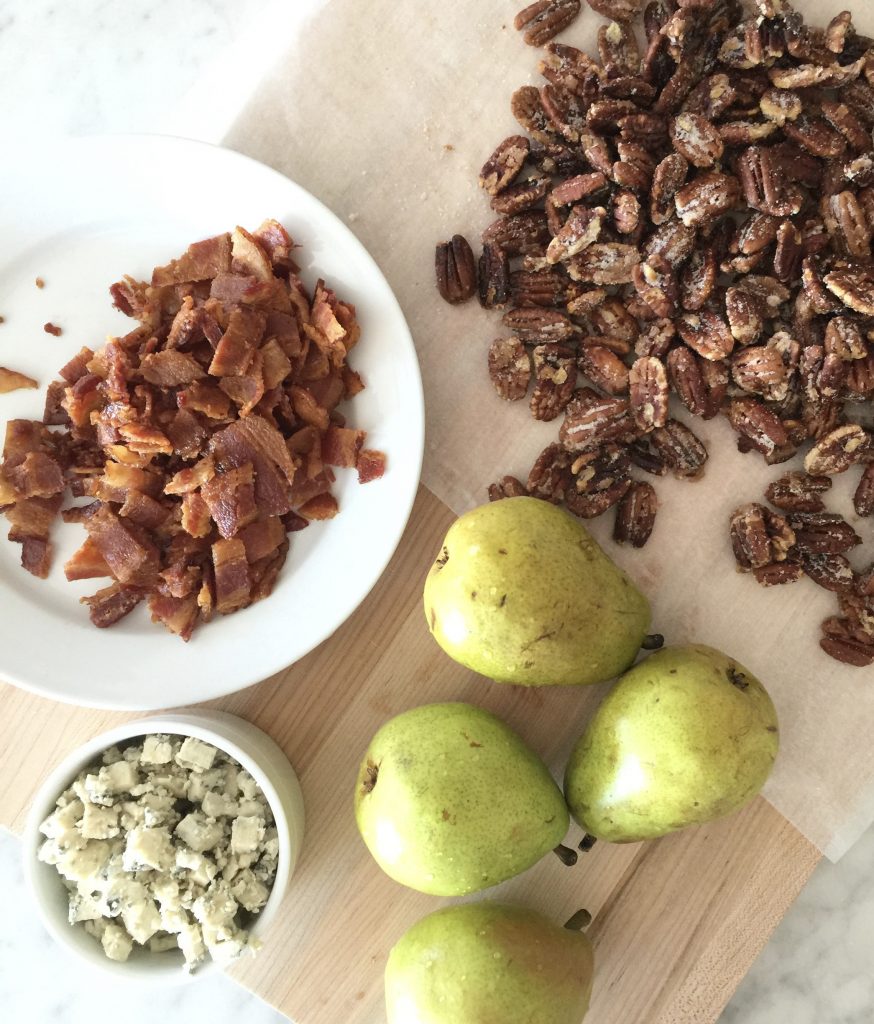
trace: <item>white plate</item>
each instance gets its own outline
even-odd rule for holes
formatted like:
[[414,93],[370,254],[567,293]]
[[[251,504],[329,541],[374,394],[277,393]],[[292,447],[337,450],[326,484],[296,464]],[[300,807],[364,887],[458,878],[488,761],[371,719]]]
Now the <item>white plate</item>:
[[[251,229],[269,216],[281,221],[302,247],[295,255],[309,287],[320,277],[357,308],[363,335],[350,360],[368,385],[345,409],[351,425],[368,430],[367,445],[387,452],[388,470],[381,480],[359,486],[354,470],[338,470],[335,490],[342,512],[334,519],[291,535],[291,551],[272,596],[253,607],[198,628],[188,645],[150,621],[144,604],[109,630],[93,628],[79,598],[108,584],[106,579],[67,583],[62,565],[86,536],[80,525],[58,523],[54,530],[55,554],[49,579],[37,580],[19,567],[20,546],[6,541],[6,519],[0,516],[0,678],[56,699],[90,706],[133,709],[154,709],[208,700],[255,683],[299,659],[334,632],[373,588],[400,540],[418,485],[423,449],[424,417],[421,380],[413,342],[398,303],[374,261],[342,222],[305,190],[278,173],[237,153],[182,139],[152,136],[82,138],[5,161],[0,176],[0,316],[0,364],[36,377],[41,389],[0,395],[0,431],[11,418],[41,419],[45,387],[80,346],[99,347],[108,334],[124,334],[134,323],[112,308],[108,286],[126,273],[140,279],[199,239],[242,225]],[[60,338],[43,332],[47,320],[63,327]]]

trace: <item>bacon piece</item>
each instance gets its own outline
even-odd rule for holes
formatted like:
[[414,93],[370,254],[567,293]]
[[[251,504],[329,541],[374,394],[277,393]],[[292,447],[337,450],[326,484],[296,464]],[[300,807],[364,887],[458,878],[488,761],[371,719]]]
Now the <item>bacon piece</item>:
[[289,543],[286,538],[277,549],[270,555],[252,565],[250,571],[252,582],[252,602],[264,599],[272,593],[281,570],[285,562],[289,548]]
[[43,424],[38,421],[18,419],[7,421],[3,452],[3,465],[7,470],[22,463],[29,453],[43,450],[48,442],[49,436]]
[[200,538],[207,537],[213,530],[211,513],[199,491],[193,491],[182,495],[182,514],[181,523],[184,530],[194,538]]
[[125,502],[128,491],[135,490],[155,498],[161,493],[162,479],[158,474],[133,466],[110,461],[105,464],[103,476],[98,480],[97,495],[102,501]]
[[265,388],[263,378],[263,357],[261,351],[257,349],[246,373],[240,376],[231,376],[222,378],[219,385],[222,391],[228,395],[239,408],[239,416],[243,418],[249,415],[264,395]]
[[70,385],[74,384],[82,377],[88,373],[87,365],[94,358],[95,354],[91,348],[83,347],[78,353],[63,366],[59,372],[60,377]]
[[249,568],[243,542],[238,539],[222,539],[212,544],[212,552],[216,592],[216,610],[222,614],[228,614],[248,604],[251,599],[251,586]]
[[167,427],[167,434],[172,444],[174,452],[183,459],[188,460],[196,458],[200,453],[210,434],[195,414],[186,409],[179,409]]
[[242,227],[237,226],[231,236],[232,248],[231,268],[233,272],[250,275],[260,282],[273,282],[273,269],[269,258],[260,241]]
[[299,514],[310,520],[323,520],[330,519],[336,516],[339,510],[337,500],[331,493],[326,491],[311,498],[297,510]]
[[332,470],[326,466],[323,471],[313,478],[296,480],[293,486],[291,495],[293,504],[296,508],[319,495],[330,491],[331,486],[335,479]]
[[189,282],[208,280],[229,269],[231,258],[231,238],[226,233],[191,244],[182,256],[163,267],[155,267],[151,280],[152,286],[163,286]]
[[309,520],[306,519],[294,512],[290,512],[280,518],[285,528],[287,533],[298,532],[309,526]]
[[48,497],[62,493],[66,487],[61,468],[54,459],[39,450],[27,454],[21,463],[6,470],[6,476],[21,498]]
[[66,388],[62,404],[74,426],[83,427],[89,423],[91,412],[101,407],[104,401],[98,387],[102,382],[100,377],[92,373],[86,373],[73,384]]
[[199,612],[196,596],[189,596],[180,598],[155,592],[150,594],[147,601],[152,622],[162,624],[172,633],[179,636],[187,642],[190,638],[197,623]]
[[43,326],[44,332],[57,337],[63,333],[62,328],[51,322],[46,322]]
[[51,381],[47,387],[43,418],[43,424],[48,425],[64,425],[69,424],[70,420],[62,405],[62,401],[66,390],[66,384],[62,381]]
[[173,319],[165,343],[165,348],[169,350],[180,348],[193,342],[198,338],[203,336],[202,323],[204,315],[202,307],[195,307],[193,297],[189,295],[183,299],[182,304]]
[[350,399],[365,389],[365,385],[360,375],[347,365],[342,368],[341,374],[344,390],[343,398],[346,400]]
[[267,219],[252,233],[266,252],[274,269],[283,272],[298,269],[291,256],[291,251],[295,247],[294,242],[280,223],[272,219]]
[[89,535],[80,547],[64,565],[64,572],[67,580],[69,581],[112,576],[112,572],[93,540]]
[[61,517],[64,523],[83,523],[90,515],[94,514],[101,505],[101,501],[94,501],[86,505],[69,507],[61,510]]
[[382,451],[365,449],[360,452],[357,464],[359,483],[365,483],[370,482],[383,476],[386,468],[386,455]]
[[219,342],[209,369],[209,374],[216,377],[239,376],[245,373],[263,336],[266,322],[265,314],[255,310],[238,308],[231,311],[227,329]]
[[164,493],[170,495],[186,494],[199,488],[215,475],[215,465],[212,455],[207,455],[191,467],[179,471],[164,485]]
[[122,280],[111,285],[109,290],[113,300],[113,306],[126,315],[137,319],[147,304],[147,292],[148,286],[145,282],[137,281],[126,274]]
[[106,628],[113,625],[128,614],[143,600],[145,593],[140,588],[123,586],[118,583],[114,583],[108,587],[102,589],[91,596],[81,598],[80,602],[88,606],[90,620],[97,628]]
[[321,432],[327,430],[329,423],[329,415],[328,410],[321,406],[309,390],[298,385],[291,385],[288,391],[295,413],[302,422],[316,426]]
[[141,469],[147,468],[153,463],[153,458],[151,455],[134,452],[122,444],[113,444],[104,447],[105,454],[115,461],[123,465],[130,466]]
[[0,467],[0,509],[2,509],[18,500],[18,493],[9,480],[3,467]]
[[192,383],[205,377],[205,371],[191,354],[173,349],[167,349],[148,354],[140,363],[140,370],[144,379],[150,383],[163,388],[175,387]]
[[153,498],[134,489],[130,489],[127,494],[124,502],[119,510],[119,515],[143,527],[154,530],[165,523],[169,515],[169,509]]
[[275,337],[271,337],[262,347],[261,352],[263,363],[263,381],[265,389],[271,389],[280,385],[291,372],[292,366],[291,361],[279,342]]
[[220,469],[235,468],[249,462],[253,464],[255,471],[255,490],[256,502],[262,514],[266,516],[283,514],[291,509],[287,486],[294,480],[295,467],[290,454],[279,431],[262,417],[251,415],[243,419],[237,420],[211,437],[209,446]]
[[8,537],[12,541],[20,543],[27,539],[48,540],[51,526],[58,514],[62,501],[61,494],[46,498],[23,498],[5,509],[4,513],[10,524]]
[[258,511],[255,502],[254,475],[252,463],[248,463],[242,466],[228,470],[213,477],[201,489],[201,494],[222,537],[227,539],[234,537],[240,528],[257,519]]
[[0,394],[9,393],[17,390],[26,389],[34,389],[38,387],[38,382],[34,379],[22,373],[0,366]]
[[270,555],[284,540],[286,535],[286,529],[280,517],[270,517],[252,523],[239,530],[238,536],[245,546],[247,560],[251,564]]
[[330,373],[321,379],[311,382],[307,388],[318,406],[331,413],[343,398],[344,392],[344,386],[341,376],[335,373]]
[[224,419],[228,417],[230,409],[230,399],[220,388],[210,384],[196,382],[188,388],[177,393],[177,401],[179,408],[202,413],[212,419]]
[[323,461],[329,465],[348,468],[356,466],[362,446],[366,437],[366,431],[339,427],[330,425],[322,438],[321,452]]
[[119,427],[119,434],[134,452],[151,455],[158,454],[172,454],[174,450],[172,443],[162,431],[155,427],[144,424],[131,423]]
[[295,359],[304,353],[304,343],[296,317],[290,314],[277,311],[270,311],[267,315],[265,338],[275,338],[283,350],[290,359]]
[[157,568],[158,556],[157,549],[141,532],[121,519],[106,507],[102,506],[84,522],[85,527],[117,580],[122,583],[127,583]]
[[37,578],[44,579],[48,577],[51,561],[51,545],[48,541],[37,538],[25,538],[22,543],[21,558],[21,564],[23,568]]
[[187,565],[183,560],[173,564],[159,574],[160,581],[159,585],[161,592],[165,592],[174,598],[183,598],[195,593],[200,587],[202,574],[200,567],[193,565]]

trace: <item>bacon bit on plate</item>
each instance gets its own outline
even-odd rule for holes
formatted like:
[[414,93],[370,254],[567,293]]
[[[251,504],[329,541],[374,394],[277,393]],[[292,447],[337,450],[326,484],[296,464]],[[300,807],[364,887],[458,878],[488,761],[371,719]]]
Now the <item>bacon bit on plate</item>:
[[38,387],[38,382],[34,379],[28,376],[13,370],[0,366],[0,394],[7,393],[17,390],[24,389],[33,389]]
[[43,329],[45,332],[54,336],[59,336],[63,333],[61,328],[51,322],[44,323]]
[[[10,523],[9,539],[22,544],[22,565],[36,576],[47,576],[51,560],[50,530],[67,492],[92,502],[62,510],[63,522],[81,524],[88,536],[63,567],[69,581],[108,577],[112,583],[84,601],[95,626],[110,627],[144,600],[153,620],[187,641],[198,625],[270,596],[288,555],[290,534],[338,514],[332,467],[357,468],[361,482],[383,475],[385,456],[364,448],[366,432],[351,428],[336,407],[365,386],[346,358],[361,336],[354,310],[320,280],[311,295],[301,281],[292,254],[295,244],[278,221],[266,221],[253,233],[242,228],[198,242],[142,282],[127,276],[109,287],[114,307],[136,321],[136,327],[95,351],[84,347],[66,363],[47,390],[43,423],[18,419],[8,423],[0,471],[0,507]],[[16,387],[37,386],[31,379],[0,368],[0,392],[10,378]],[[48,322],[44,330],[59,334],[61,330]]]
[[45,285],[45,282],[43,278],[39,276],[35,278],[35,286],[39,289],[43,289]]

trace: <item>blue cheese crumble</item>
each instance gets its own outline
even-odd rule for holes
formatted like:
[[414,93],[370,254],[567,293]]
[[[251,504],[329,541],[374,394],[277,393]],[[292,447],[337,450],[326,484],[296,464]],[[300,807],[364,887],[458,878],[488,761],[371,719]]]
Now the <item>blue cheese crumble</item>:
[[124,962],[138,946],[154,953],[181,949],[187,970],[192,971],[209,957],[225,964],[246,953],[253,954],[260,944],[250,936],[245,925],[264,908],[276,875],[279,850],[277,832],[269,804],[252,776],[226,753],[196,738],[156,734],[123,749],[112,747],[103,754],[100,763],[84,770],[58,800],[55,809],[39,827],[45,838],[37,854],[40,860],[56,867],[69,893],[69,922],[82,927],[99,942],[108,958]]

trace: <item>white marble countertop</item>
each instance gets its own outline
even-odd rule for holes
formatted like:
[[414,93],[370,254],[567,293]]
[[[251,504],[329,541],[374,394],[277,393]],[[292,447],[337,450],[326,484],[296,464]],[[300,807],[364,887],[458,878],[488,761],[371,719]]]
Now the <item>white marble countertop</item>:
[[[65,4],[52,0],[0,0],[0,128],[7,160],[13,141],[70,133],[181,130],[175,117],[181,101],[269,4],[264,0],[153,0],[147,5],[88,0]],[[838,865],[822,864],[721,1017],[724,1024],[868,1024],[874,1017],[874,975],[871,968],[871,937],[874,929],[874,829]],[[109,1008],[119,1006],[119,993],[102,979],[97,985],[49,939],[34,916],[22,879],[19,842],[0,830],[0,888],[4,901],[4,926],[0,935],[0,1018],[30,1024],[75,1023],[108,1018]],[[286,1019],[225,978],[214,978],[200,983],[151,993],[124,1010],[127,1024],[184,1024],[208,1020],[214,1024],[243,1020],[250,1024],[280,1024]],[[295,11],[321,0],[292,0]],[[210,134],[192,122],[190,135]]]

